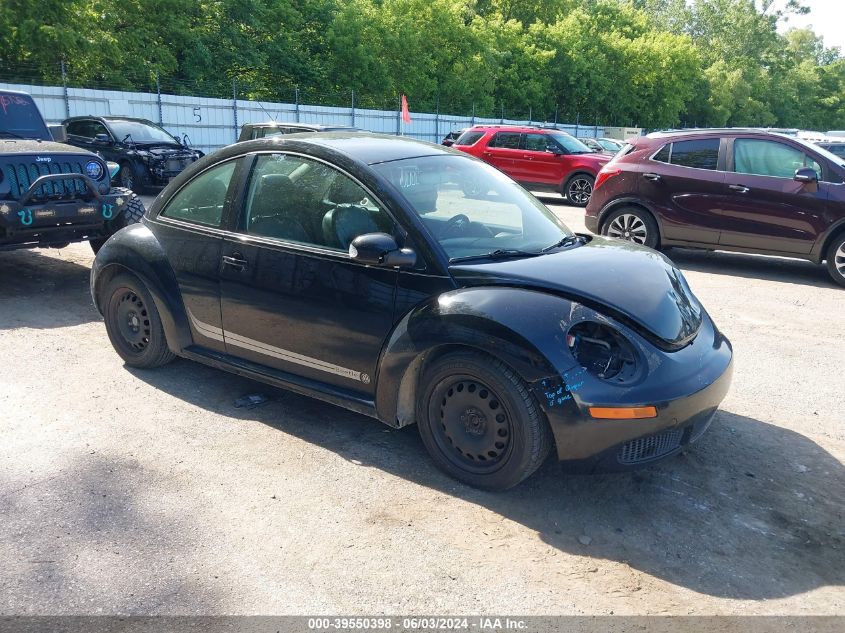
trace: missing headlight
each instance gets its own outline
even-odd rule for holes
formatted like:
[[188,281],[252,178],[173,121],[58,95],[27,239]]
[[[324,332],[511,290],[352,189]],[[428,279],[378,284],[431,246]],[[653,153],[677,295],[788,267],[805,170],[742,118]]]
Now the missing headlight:
[[609,327],[600,323],[589,321],[584,321],[573,326],[569,331],[567,337],[567,344],[575,359],[591,374],[602,379],[623,383],[632,379],[636,372],[637,358],[632,346],[621,334]]

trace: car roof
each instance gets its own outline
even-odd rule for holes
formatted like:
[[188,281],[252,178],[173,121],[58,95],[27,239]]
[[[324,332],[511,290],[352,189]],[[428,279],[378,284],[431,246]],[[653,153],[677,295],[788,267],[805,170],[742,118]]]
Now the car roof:
[[238,153],[288,148],[293,149],[304,144],[326,149],[343,154],[354,161],[370,165],[398,160],[425,156],[452,155],[467,157],[465,153],[442,146],[414,139],[364,132],[337,131],[321,133],[308,132],[275,136],[241,142],[224,149],[235,148],[240,149]]
[[315,130],[352,130],[357,128],[338,124],[322,124],[295,122],[271,121],[265,122],[255,122],[245,123],[243,127],[254,128],[268,128],[297,127]]
[[499,130],[517,132],[521,133],[524,132],[564,132],[564,131],[554,127],[549,126],[531,125],[497,124],[478,124],[469,129],[478,130]]

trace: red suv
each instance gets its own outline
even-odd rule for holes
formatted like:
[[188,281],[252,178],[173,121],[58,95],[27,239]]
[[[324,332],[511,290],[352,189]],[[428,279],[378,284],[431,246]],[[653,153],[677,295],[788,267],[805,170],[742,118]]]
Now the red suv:
[[586,227],[592,231],[654,247],[671,245],[803,258],[819,264],[826,260],[832,279],[845,286],[845,160],[824,149],[794,137],[752,129],[720,129],[656,133],[639,138],[621,150],[599,173],[586,214]]
[[479,125],[464,132],[454,143],[453,147],[484,160],[528,188],[554,191],[566,196],[570,203],[577,206],[586,206],[590,198],[597,173],[610,160],[610,156],[596,153],[574,137],[560,130],[527,126]]

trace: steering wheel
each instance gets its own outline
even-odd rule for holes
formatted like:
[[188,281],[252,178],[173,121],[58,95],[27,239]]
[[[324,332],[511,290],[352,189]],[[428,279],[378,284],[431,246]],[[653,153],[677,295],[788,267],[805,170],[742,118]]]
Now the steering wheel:
[[457,214],[449,219],[446,223],[443,232],[443,237],[451,236],[454,234],[459,235],[465,233],[471,224],[471,221],[467,215],[463,214]]

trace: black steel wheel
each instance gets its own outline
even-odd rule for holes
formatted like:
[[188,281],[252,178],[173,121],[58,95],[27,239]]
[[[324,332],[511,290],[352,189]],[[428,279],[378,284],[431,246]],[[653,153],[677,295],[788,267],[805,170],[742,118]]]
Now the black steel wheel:
[[565,183],[563,193],[566,197],[571,205],[582,207],[586,207],[592,194],[593,187],[595,180],[591,175],[583,173],[572,175]]
[[548,424],[522,380],[509,368],[498,360],[477,353],[468,352],[448,355],[437,360],[425,371],[422,384],[422,396],[419,400],[418,423],[422,440],[437,465],[453,477],[479,488],[502,490],[515,486],[533,473],[547,456],[551,445],[551,436]]
[[129,366],[143,368],[153,368],[166,364],[175,357],[168,347],[161,321],[152,298],[142,282],[132,275],[122,274],[112,279],[107,285],[100,302],[103,307],[106,330],[113,347]]
[[828,249],[826,258],[829,273],[832,279],[840,285],[845,286],[845,233],[842,233],[834,238]]

